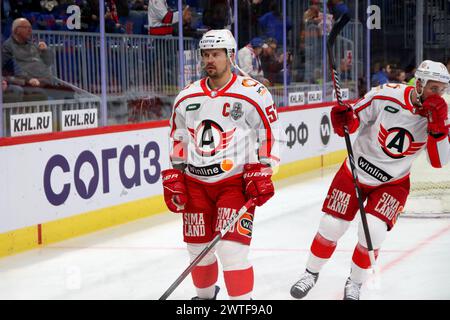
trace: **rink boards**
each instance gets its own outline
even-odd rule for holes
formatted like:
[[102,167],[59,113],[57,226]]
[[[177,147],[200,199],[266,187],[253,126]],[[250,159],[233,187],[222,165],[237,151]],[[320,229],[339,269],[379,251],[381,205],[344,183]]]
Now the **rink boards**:
[[[163,200],[160,172],[168,167],[168,121],[107,127],[10,138],[0,138],[0,179],[3,183],[0,187],[0,257],[59,241],[162,212],[167,211]],[[331,102],[311,105],[285,108],[279,108],[279,116],[284,137],[281,146],[281,165],[273,179],[279,179],[340,162],[346,157],[344,140],[333,134],[329,115]]]

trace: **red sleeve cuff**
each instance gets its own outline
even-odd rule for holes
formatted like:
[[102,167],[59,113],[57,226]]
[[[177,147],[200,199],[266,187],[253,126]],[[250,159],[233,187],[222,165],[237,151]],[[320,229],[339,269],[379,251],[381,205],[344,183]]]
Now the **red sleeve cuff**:
[[171,24],[173,20],[173,11],[168,11],[167,13],[162,20],[162,23],[167,24]]

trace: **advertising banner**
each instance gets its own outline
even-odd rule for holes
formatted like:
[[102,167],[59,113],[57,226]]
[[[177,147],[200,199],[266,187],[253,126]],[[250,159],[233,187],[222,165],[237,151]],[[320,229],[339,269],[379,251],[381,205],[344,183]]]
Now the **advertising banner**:
[[40,113],[33,113],[25,114],[11,115],[10,118],[11,136],[21,136],[34,134],[47,133],[52,132],[53,128],[52,119],[52,112],[42,112]]
[[103,134],[99,134],[7,146],[0,147],[0,161],[2,165],[0,172],[0,178],[3,182],[0,187],[0,233],[87,212],[157,195],[162,193],[160,174],[168,165],[168,127],[162,127]]
[[66,110],[61,112],[61,130],[64,131],[94,128],[98,127],[98,109],[82,109],[80,110]]

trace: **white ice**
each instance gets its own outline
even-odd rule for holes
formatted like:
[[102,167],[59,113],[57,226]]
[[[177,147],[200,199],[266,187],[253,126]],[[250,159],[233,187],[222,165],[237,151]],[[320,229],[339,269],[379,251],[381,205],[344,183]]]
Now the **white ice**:
[[[0,259],[0,299],[158,299],[189,264],[188,257],[181,235],[181,216],[170,213],[164,213],[31,251]],[[321,204],[337,167],[309,174],[293,177],[278,183],[275,197],[256,211],[250,257],[254,265],[255,276],[254,299],[291,299],[289,292],[291,286],[303,271],[311,242],[316,232],[321,215]],[[388,234],[378,260],[379,272],[379,281],[363,286],[361,299],[450,299],[450,219],[422,219],[400,218],[392,232]],[[357,219],[338,244],[335,254],[322,271],[318,283],[305,299],[342,299],[344,284],[349,272],[351,258],[357,238]],[[190,299],[195,293],[190,276],[172,294],[168,299]],[[228,299],[222,277],[219,272],[220,299]]]

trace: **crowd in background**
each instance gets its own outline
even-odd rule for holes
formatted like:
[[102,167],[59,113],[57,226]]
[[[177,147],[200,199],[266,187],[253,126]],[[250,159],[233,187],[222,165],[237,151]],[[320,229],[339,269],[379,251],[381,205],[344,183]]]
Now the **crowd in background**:
[[[18,78],[17,66],[5,65],[12,56],[15,43],[10,40],[13,32],[13,21],[23,17],[29,22],[20,28],[31,26],[31,30],[67,31],[76,32],[99,32],[99,0],[1,0],[2,34],[3,54],[2,74],[4,78],[1,86],[8,89],[14,99],[24,94],[20,89],[23,73],[27,73],[25,85],[30,86],[35,97],[39,90],[34,72],[22,72]],[[283,24],[280,2],[275,0],[238,0],[239,25],[237,61],[239,65],[247,74],[268,86],[272,86],[284,83]],[[132,34],[166,36],[177,36],[179,15],[177,10],[178,0],[105,0],[105,33]],[[300,38],[300,49],[293,54],[288,42],[288,49],[286,53],[287,76],[288,84],[295,81],[318,84],[323,83],[321,63],[315,64],[305,60],[305,50],[317,58],[322,56],[321,40],[324,28],[329,33],[333,22],[331,14],[323,15],[323,3],[319,0],[310,0],[307,9],[302,16],[303,25],[300,30],[293,30],[288,16],[286,24],[289,35]],[[206,30],[227,28],[233,31],[233,0],[183,0],[182,16],[183,36],[199,39]],[[405,66],[378,62],[373,65],[371,81],[372,86],[380,85],[388,82],[413,84],[415,67],[411,65]],[[30,54],[23,57],[42,59],[42,66],[48,74],[48,68],[54,61],[46,47],[42,49],[36,42],[35,48],[29,47]],[[67,22],[69,17],[68,8],[73,5],[80,7],[81,23],[78,29],[69,29]],[[351,63],[345,58],[340,61],[341,80],[350,80]],[[366,87],[364,78],[359,78],[359,96],[363,95]],[[329,0],[338,7],[341,0]],[[51,81],[40,79],[40,83],[44,83],[48,86]],[[43,95],[43,99],[48,99],[50,95]],[[72,91],[66,89],[65,96]],[[446,62],[450,70],[450,61]],[[23,42],[30,41],[30,37]]]
[[[17,18],[23,17],[29,20],[35,30],[73,30],[67,27],[66,20],[71,15],[67,11],[68,6],[75,5],[79,7],[81,14],[81,27],[74,31],[91,32],[99,32],[99,0],[2,0],[1,4],[2,24],[2,32],[4,39],[10,35],[12,21]],[[147,34],[152,22],[152,8],[164,6],[172,13],[170,17],[164,16],[158,18],[167,24],[174,24],[173,36],[177,34],[175,22],[178,22],[177,0],[105,0],[105,20],[107,33]],[[238,0],[240,19],[250,28],[242,28],[240,47],[254,35],[258,33],[281,41],[281,30],[282,20],[278,1],[270,0]],[[232,0],[184,0],[183,24],[187,30],[201,30],[231,28],[233,20]],[[177,20],[168,19],[172,17]]]
[[[2,40],[2,92],[4,103],[44,101],[67,99],[73,99],[75,91],[79,93],[81,89],[55,76],[56,61],[54,52],[53,43],[32,37],[34,31],[96,32],[100,31],[99,0],[44,0],[1,0]],[[283,83],[283,55],[279,53],[282,42],[282,18],[276,0],[241,0],[238,7],[243,16],[240,20],[244,24],[239,28],[246,31],[239,35],[238,63],[252,76],[269,86]],[[178,36],[178,22],[177,1],[153,0],[105,0],[105,33],[116,34],[169,36]],[[229,0],[184,0],[182,16],[184,37],[200,38],[203,33],[210,29],[233,28],[233,12]],[[162,119],[168,116],[160,112],[167,109],[167,101],[162,101],[157,95],[152,98],[130,98],[127,103],[130,111],[128,122],[140,121],[144,112],[157,110],[158,114],[145,115],[145,119]],[[72,5],[78,6],[81,19],[79,26],[74,29],[69,27],[68,21],[73,13],[70,9]],[[289,55],[287,62],[291,64],[293,56]],[[250,22],[250,28],[245,28],[245,22]]]
[[[238,62],[249,74],[269,86],[283,83],[283,60],[284,56],[281,52],[283,39],[283,21],[278,0],[240,0],[238,4],[241,24],[238,39],[239,57]],[[100,28],[99,19],[99,0],[16,0],[2,0],[1,4],[2,26],[2,44],[13,36],[13,22],[19,18],[25,18],[33,30],[80,32],[99,32]],[[105,33],[140,34],[147,34],[161,36],[178,36],[178,16],[177,8],[178,0],[105,0]],[[200,38],[203,33],[210,29],[233,28],[233,20],[232,0],[183,0],[182,24],[184,37]],[[72,12],[69,7],[73,5],[79,6],[82,23],[75,29],[71,28],[67,22]],[[3,61],[2,69],[3,75],[10,84],[14,84],[11,76],[17,68],[10,68],[5,71],[5,61]],[[292,64],[292,54],[288,53],[287,61],[288,67]],[[292,27],[288,19],[287,25],[289,31]]]
[[[261,69],[249,73],[268,85],[284,84],[283,47],[283,18],[281,12],[281,2],[276,0],[238,0],[239,30],[237,37],[239,50],[245,49],[247,55],[251,56],[252,69]],[[45,30],[99,33],[99,0],[2,0],[2,36],[5,41],[11,34],[12,21],[23,16],[30,22],[33,30]],[[105,0],[105,33],[165,36],[177,36],[179,24],[178,0]],[[331,14],[323,15],[323,2],[319,0],[309,0],[304,13],[300,30],[294,30],[289,16],[286,20],[287,34],[287,83],[300,82],[319,84],[323,83],[322,68],[318,62],[305,61],[310,57],[322,57],[322,34],[324,23],[328,33],[333,23]],[[234,31],[234,0],[183,0],[182,16],[183,36],[199,39],[206,30],[227,28]],[[70,15],[67,9],[74,4],[80,8],[81,23],[77,29],[70,29],[66,21]],[[349,77],[350,64],[344,59],[341,63],[342,81]],[[261,49],[252,50],[251,42],[256,38],[262,40]],[[299,40],[299,45],[293,45],[293,37]],[[342,0],[330,0],[330,3],[339,4]],[[244,64],[250,61],[247,56]],[[304,54],[307,49],[309,55]]]
[[[386,83],[395,83],[413,85],[415,84],[415,76],[414,76],[416,69],[416,65],[410,65],[403,67],[394,64],[375,62],[373,69],[373,73],[371,78],[371,82],[372,86],[382,85]],[[449,71],[450,73],[450,56],[446,61],[442,61]]]

